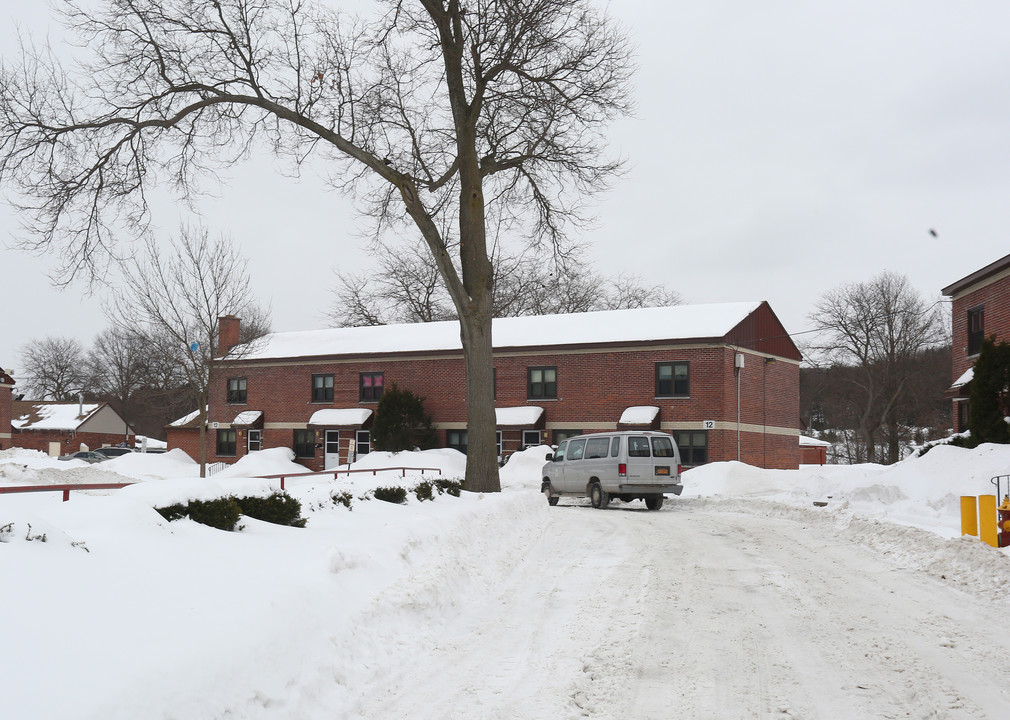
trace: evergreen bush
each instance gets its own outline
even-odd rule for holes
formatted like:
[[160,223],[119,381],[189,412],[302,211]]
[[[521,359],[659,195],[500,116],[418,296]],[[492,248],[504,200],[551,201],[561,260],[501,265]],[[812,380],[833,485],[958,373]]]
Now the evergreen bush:
[[993,337],[983,340],[980,353],[975,363],[971,390],[968,423],[973,447],[983,443],[1010,443],[1010,427],[1005,419],[1008,413],[1008,392],[1010,392],[1010,345],[1004,342],[996,343]]
[[187,514],[193,521],[226,531],[232,531],[235,527],[242,512],[239,503],[231,496],[207,501],[190,500],[187,507]]
[[373,495],[376,499],[395,504],[402,504],[406,501],[407,491],[404,487],[392,486],[394,487],[378,487],[373,491]]
[[285,493],[276,492],[266,498],[251,496],[236,498],[241,510],[242,514],[255,519],[276,524],[304,528],[307,520],[300,517],[301,505],[299,501]]
[[408,450],[418,447],[425,450],[436,446],[436,435],[429,416],[424,411],[424,400],[409,390],[401,390],[395,383],[391,383],[384,391],[377,405],[370,438],[375,449],[383,451],[394,452]]
[[462,489],[462,483],[459,481],[440,478],[434,480],[434,484],[440,493],[445,493],[455,497],[459,497]]
[[413,492],[419,501],[432,500],[434,499],[434,491],[435,487],[433,482],[429,481],[422,481],[413,488]]

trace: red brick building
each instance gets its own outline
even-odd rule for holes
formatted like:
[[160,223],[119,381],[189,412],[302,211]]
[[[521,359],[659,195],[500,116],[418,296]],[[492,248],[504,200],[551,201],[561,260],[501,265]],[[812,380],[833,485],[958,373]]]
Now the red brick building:
[[943,295],[952,298],[952,385],[947,394],[952,398],[954,405],[952,415],[955,433],[967,429],[968,408],[973,364],[978,355],[983,339],[993,335],[1000,341],[1010,341],[1010,254],[943,288]]
[[[568,435],[621,428],[659,429],[675,435],[686,466],[721,460],[738,460],[763,467],[794,468],[799,465],[799,352],[766,301],[496,319],[493,324],[496,408],[500,454],[506,455],[527,446],[557,442]],[[334,466],[370,449],[369,430],[382,389],[394,383],[423,397],[443,446],[466,449],[465,378],[458,323],[450,322],[275,333],[229,352],[237,341],[238,319],[222,318],[221,333],[222,358],[213,363],[208,416],[208,461],[233,461],[254,449],[283,446],[294,448],[299,462],[314,470]],[[198,421],[193,415],[168,427],[168,444],[198,457]]]
[[2,370],[0,370],[0,450],[7,449],[12,446],[11,407],[14,382],[13,378]]
[[[125,441],[132,446],[134,432],[114,409],[106,403],[67,403],[32,401],[15,401],[7,405],[10,409],[11,446],[39,450],[53,456],[68,454],[80,450],[83,445],[91,449],[118,444]],[[4,414],[0,408],[0,419]]]

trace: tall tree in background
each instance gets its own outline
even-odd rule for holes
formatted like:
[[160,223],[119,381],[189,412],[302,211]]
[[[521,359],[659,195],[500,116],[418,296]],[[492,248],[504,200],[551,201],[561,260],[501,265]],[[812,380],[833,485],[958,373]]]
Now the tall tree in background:
[[[680,295],[662,285],[644,285],[639,277],[623,275],[606,280],[583,263],[569,258],[529,250],[518,254],[509,254],[497,247],[493,256],[492,313],[494,317],[511,317],[676,305],[681,303]],[[415,246],[408,248],[377,243],[373,249],[378,265],[377,270],[361,275],[338,273],[333,304],[326,317],[332,325],[346,327],[435,321],[456,319],[453,304],[440,279],[438,269],[430,253],[420,252]]]
[[[854,371],[846,375],[858,413],[858,429],[864,454],[857,454],[857,461],[876,461],[897,462],[900,458],[899,432],[900,418],[898,410],[917,373],[916,357],[925,349],[941,345],[947,340],[942,314],[911,288],[906,277],[886,271],[865,282],[841,285],[822,296],[810,318],[819,332],[817,339],[811,346],[814,360],[822,363],[852,367]],[[879,459],[876,452],[877,439],[882,427],[887,427],[887,452]]]
[[242,318],[243,340],[248,341],[268,331],[268,314],[260,309],[254,301],[246,268],[247,264],[230,241],[224,238],[212,242],[206,230],[183,229],[171,252],[163,252],[153,239],[147,239],[144,254],[122,262],[121,271],[124,287],[107,310],[108,319],[123,333],[133,332],[142,336],[148,351],[157,357],[166,359],[184,381],[198,401],[201,477],[205,475],[207,408],[209,394],[211,361],[218,353],[218,319],[231,313]]
[[149,377],[148,366],[149,348],[140,334],[133,327],[125,327],[121,325],[108,332],[97,335],[87,357],[90,391],[110,402],[128,426],[133,426],[135,419],[132,410],[136,406],[135,395],[147,385]]
[[63,402],[76,401],[79,395],[86,392],[90,394],[86,361],[86,351],[80,342],[71,338],[49,336],[39,340],[33,340],[27,343],[20,349],[21,367],[19,374],[24,377],[24,388],[27,399]]
[[297,163],[313,158],[330,163],[336,183],[354,191],[377,220],[377,232],[398,224],[410,226],[434,258],[460,323],[466,370],[469,443],[466,484],[470,490],[498,490],[491,348],[492,281],[489,235],[521,234],[531,242],[558,242],[585,218],[586,200],[620,169],[602,153],[607,122],[628,110],[629,44],[593,0],[384,0],[384,13],[372,22],[345,21],[320,2],[265,3],[258,0],[97,0],[66,3],[68,23],[95,58],[71,79],[47,54],[27,52],[22,66],[5,70],[0,77],[0,180],[21,189],[20,205],[36,227],[35,247],[59,249],[71,273],[94,264],[99,252],[111,245],[110,225],[143,225],[149,218],[144,191],[166,175],[184,192],[193,188],[195,180],[244,156],[257,138]]

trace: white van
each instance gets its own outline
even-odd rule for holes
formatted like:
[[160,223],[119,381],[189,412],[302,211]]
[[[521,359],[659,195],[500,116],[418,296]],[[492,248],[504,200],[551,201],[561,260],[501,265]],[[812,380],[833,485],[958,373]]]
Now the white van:
[[590,497],[593,508],[605,508],[613,496],[625,502],[642,498],[651,511],[662,507],[665,493],[682,494],[680,454],[673,437],[669,434],[651,431],[620,431],[575,436],[561,442],[554,453],[546,455],[548,462],[542,468],[542,490],[551,506],[556,505],[560,497]]

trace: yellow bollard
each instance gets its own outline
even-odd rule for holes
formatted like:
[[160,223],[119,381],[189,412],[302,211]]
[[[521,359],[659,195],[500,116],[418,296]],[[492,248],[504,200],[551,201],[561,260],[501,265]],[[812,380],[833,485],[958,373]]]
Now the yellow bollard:
[[980,540],[994,547],[998,547],[996,499],[996,495],[981,495],[978,499],[979,516]]
[[961,517],[962,535],[978,536],[977,509],[977,500],[975,496],[961,496]]

